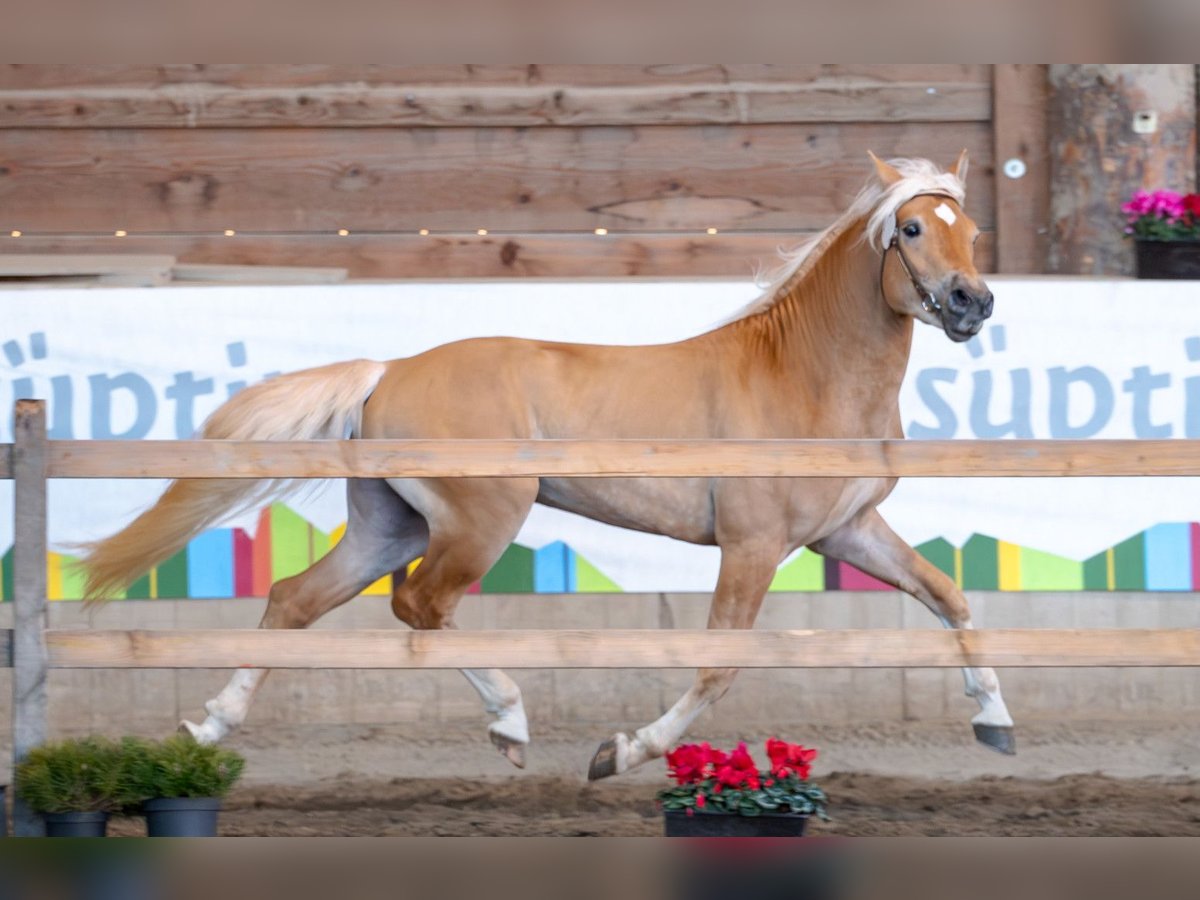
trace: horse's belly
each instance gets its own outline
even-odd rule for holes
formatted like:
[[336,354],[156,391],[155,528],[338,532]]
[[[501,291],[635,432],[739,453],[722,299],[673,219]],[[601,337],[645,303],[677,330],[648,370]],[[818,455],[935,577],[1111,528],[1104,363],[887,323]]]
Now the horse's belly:
[[707,479],[656,478],[587,478],[583,479],[542,479],[537,500],[541,503],[613,525],[663,535],[698,544],[715,544],[711,481]]

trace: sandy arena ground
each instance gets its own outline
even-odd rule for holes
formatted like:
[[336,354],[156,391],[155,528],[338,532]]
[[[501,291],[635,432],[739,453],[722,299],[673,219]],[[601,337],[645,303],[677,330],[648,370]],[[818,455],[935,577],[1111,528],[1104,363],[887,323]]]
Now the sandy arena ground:
[[[975,745],[966,722],[782,728],[778,734],[822,750],[813,776],[830,793],[832,822],[814,824],[814,834],[865,835],[1200,835],[1200,724],[1124,722],[1059,725],[1026,722],[1018,733],[1019,756],[1006,758]],[[587,784],[586,765],[603,734],[557,731],[535,735],[525,772],[516,771],[493,751],[482,729],[419,733],[411,726],[311,726],[246,728],[229,743],[248,757],[247,775],[222,814],[223,835],[652,836],[662,834],[653,796],[666,783],[664,763],[657,761],[623,777]],[[113,823],[112,834],[137,834],[142,826],[139,820]],[[705,733],[697,738],[732,747],[738,736]],[[760,757],[763,734],[746,737]]]

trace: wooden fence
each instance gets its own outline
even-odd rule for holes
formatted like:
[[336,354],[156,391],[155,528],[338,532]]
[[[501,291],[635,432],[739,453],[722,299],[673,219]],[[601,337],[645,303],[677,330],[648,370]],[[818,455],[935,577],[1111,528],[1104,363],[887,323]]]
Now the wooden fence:
[[[49,668],[226,668],[248,666],[291,668],[692,668],[702,665],[747,667],[1200,666],[1200,629],[1012,629],[965,632],[885,629],[840,631],[356,631],[55,631],[46,629],[46,483],[49,478],[571,476],[735,477],[1200,476],[1200,441],[894,441],[890,440],[734,441],[473,441],[164,442],[48,441],[43,401],[19,401],[15,417],[15,443],[0,448],[0,477],[15,480],[14,629],[0,633],[0,666],[12,666],[14,760],[46,739],[46,673]],[[37,834],[41,823],[26,810],[17,808],[17,833]]]

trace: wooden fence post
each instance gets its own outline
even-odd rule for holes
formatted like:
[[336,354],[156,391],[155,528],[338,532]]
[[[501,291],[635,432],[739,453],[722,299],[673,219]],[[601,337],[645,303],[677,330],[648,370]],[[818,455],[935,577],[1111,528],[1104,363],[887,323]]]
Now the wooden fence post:
[[[12,465],[14,484],[14,574],[13,697],[13,756],[15,765],[46,739],[46,693],[47,655],[44,632],[46,626],[47,572],[46,414],[44,401],[22,400],[16,403]],[[43,819],[14,797],[14,832],[16,836],[40,836],[44,834]]]

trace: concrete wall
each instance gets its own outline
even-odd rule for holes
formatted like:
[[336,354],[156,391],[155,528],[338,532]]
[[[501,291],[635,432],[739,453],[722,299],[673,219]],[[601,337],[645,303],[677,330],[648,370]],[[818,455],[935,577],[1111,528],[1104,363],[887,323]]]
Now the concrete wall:
[[[962,680],[957,670],[841,670],[746,670],[712,715],[725,727],[770,725],[781,722],[883,722],[907,719],[968,718],[975,705],[962,695]],[[278,671],[269,678],[249,716],[252,724],[420,722],[466,724],[485,721],[478,699],[458,672],[362,671]],[[53,736],[90,731],[156,734],[172,730],[179,718],[203,716],[202,704],[225,683],[227,672],[207,670],[155,671],[79,671],[52,671],[50,681],[50,727]],[[1200,712],[1200,668],[1183,669],[1016,669],[1000,672],[1005,693],[1016,718],[1093,719],[1136,717],[1177,717]],[[690,683],[690,672],[642,670],[590,671],[534,670],[514,673],[524,690],[533,729],[579,724],[639,726],[663,712]],[[464,600],[459,619],[462,628],[613,628],[703,627],[709,598],[691,595],[477,596]],[[1200,627],[1200,600],[1194,594],[979,594],[970,597],[977,627]],[[763,629],[812,628],[932,627],[936,622],[917,602],[897,594],[769,595],[758,625]],[[234,628],[255,626],[265,601],[237,600],[115,602],[90,614],[79,603],[51,603],[51,627],[140,628]],[[360,598],[329,615],[318,628],[396,628],[385,598]],[[0,670],[0,709],[8,709],[9,672]],[[11,605],[0,606],[0,627],[11,627]],[[0,715],[0,736],[7,737],[8,715]]]

